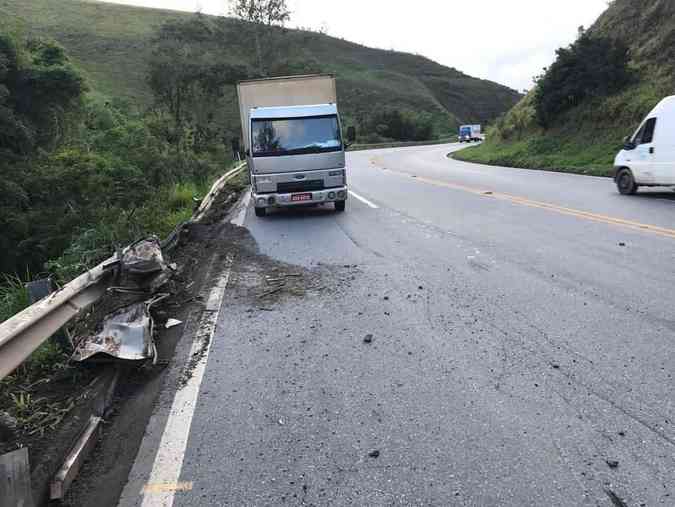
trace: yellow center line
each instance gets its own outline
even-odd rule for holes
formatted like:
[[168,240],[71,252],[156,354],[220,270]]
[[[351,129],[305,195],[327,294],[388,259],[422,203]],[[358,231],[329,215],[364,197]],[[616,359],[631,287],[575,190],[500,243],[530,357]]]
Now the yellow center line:
[[[397,173],[414,177],[418,181],[438,186],[459,190],[486,197],[514,203],[535,208],[544,209],[568,216],[572,216],[583,219],[595,222],[618,226],[639,231],[647,232],[668,238],[675,239],[675,229],[671,229],[657,226],[580,210],[565,207],[550,203],[538,201],[505,193],[495,192],[459,184],[418,176],[414,176],[404,172],[396,171]],[[379,160],[371,159],[371,162],[375,165],[379,165]]]

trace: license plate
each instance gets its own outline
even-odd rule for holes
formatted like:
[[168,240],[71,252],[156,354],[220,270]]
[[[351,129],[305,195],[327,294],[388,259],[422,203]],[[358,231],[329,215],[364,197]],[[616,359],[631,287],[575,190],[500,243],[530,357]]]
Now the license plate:
[[302,194],[295,194],[291,196],[291,201],[294,202],[298,202],[311,201],[312,199],[312,194],[310,193],[306,193]]

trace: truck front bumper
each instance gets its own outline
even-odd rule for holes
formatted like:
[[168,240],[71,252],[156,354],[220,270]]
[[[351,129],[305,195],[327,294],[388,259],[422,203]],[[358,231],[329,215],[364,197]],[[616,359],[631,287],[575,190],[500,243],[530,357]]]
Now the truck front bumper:
[[[276,208],[309,205],[315,205],[347,200],[348,196],[348,186],[342,186],[340,187],[332,188],[316,191],[299,192],[289,193],[263,193],[259,194],[252,191],[252,200],[256,208]],[[309,196],[311,193],[311,199],[298,200],[294,200],[294,196]]]

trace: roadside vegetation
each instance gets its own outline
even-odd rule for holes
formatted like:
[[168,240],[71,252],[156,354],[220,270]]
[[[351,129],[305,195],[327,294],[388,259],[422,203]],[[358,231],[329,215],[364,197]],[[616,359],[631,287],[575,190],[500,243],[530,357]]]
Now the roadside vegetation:
[[[232,165],[232,156],[219,137],[209,133],[213,125],[194,115],[175,113],[163,99],[161,89],[154,88],[157,98],[152,108],[142,113],[117,100],[107,98],[93,89],[85,75],[58,43],[47,39],[29,37],[4,26],[0,32],[0,188],[3,198],[0,202],[0,322],[7,319],[30,304],[24,282],[49,275],[60,286],[110,255],[115,249],[152,234],[162,237],[191,217],[196,203],[206,194],[213,180]],[[67,368],[68,352],[59,343],[50,341],[43,346],[12,376],[2,382],[4,394],[16,393],[7,386],[30,384],[44,374],[44,367],[53,372]],[[2,398],[3,407],[28,404],[29,399],[13,400]],[[202,83],[190,83],[192,99],[202,92]],[[158,34],[155,44],[156,51],[161,52],[162,40]]]
[[[454,155],[457,159],[495,165],[510,166],[608,176],[612,174],[614,158],[621,147],[623,138],[632,133],[647,113],[665,96],[670,95],[675,84],[672,72],[672,35],[675,6],[669,2],[650,0],[639,5],[628,0],[615,0],[591,29],[581,32],[577,41],[570,46],[559,50],[556,61],[537,78],[535,88],[487,131],[487,140],[481,146],[463,150]],[[646,39],[644,33],[651,33]]]
[[[454,135],[460,123],[485,123],[494,119],[516,103],[521,96],[513,90],[489,81],[476,79],[417,55],[372,49],[311,30],[288,30],[278,22],[268,23],[266,16],[255,10],[250,15],[247,9],[232,10],[242,19],[212,17],[110,4],[64,0],[0,0],[0,15],[19,20],[27,33],[36,33],[61,41],[71,56],[89,77],[94,89],[109,97],[120,98],[143,109],[154,104],[154,95],[146,80],[147,62],[152,61],[157,27],[167,22],[190,27],[190,45],[207,53],[218,53],[218,63],[231,67],[242,66],[250,69],[252,76],[271,76],[316,73],[336,74],[341,112],[347,125],[358,126],[359,143],[417,140],[390,136],[383,132],[371,132],[367,127],[378,112],[394,110],[405,116],[420,115],[420,131],[425,131],[429,116],[433,127],[430,139]],[[237,105],[233,92],[218,113],[224,118],[225,138],[239,135]],[[234,1],[233,7],[248,4]]]

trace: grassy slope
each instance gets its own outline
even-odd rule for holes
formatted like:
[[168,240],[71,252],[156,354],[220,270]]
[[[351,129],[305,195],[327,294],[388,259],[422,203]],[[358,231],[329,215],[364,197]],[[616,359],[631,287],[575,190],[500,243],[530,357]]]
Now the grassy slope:
[[498,122],[483,146],[462,151],[455,157],[465,160],[501,165],[564,171],[598,175],[610,175],[614,158],[624,137],[631,133],[654,105],[665,96],[673,93],[673,58],[675,54],[675,5],[669,0],[648,0],[638,3],[631,0],[616,0],[591,28],[592,32],[605,36],[621,38],[630,45],[636,83],[617,95],[599,100],[590,100],[562,116],[550,130],[544,131],[535,125],[531,94],[526,97]]
[[[438,135],[449,134],[461,122],[489,122],[515,104],[520,97],[515,91],[488,81],[476,79],[422,57],[403,53],[373,49],[316,33],[292,30],[287,33],[292,57],[318,62],[324,72],[337,74],[340,99],[346,115],[357,117],[385,105],[430,112],[434,115]],[[166,20],[191,14],[77,0],[0,0],[0,17],[19,22],[26,33],[37,33],[51,37],[62,43],[89,76],[95,89],[111,97],[123,97],[140,104],[149,104],[150,94],[145,82],[146,62],[149,56],[149,40],[155,28]],[[238,22],[229,19],[228,24],[234,34],[240,27]],[[233,52],[231,58],[238,61],[249,57]]]

